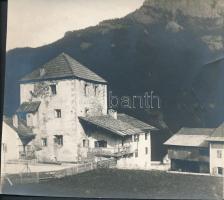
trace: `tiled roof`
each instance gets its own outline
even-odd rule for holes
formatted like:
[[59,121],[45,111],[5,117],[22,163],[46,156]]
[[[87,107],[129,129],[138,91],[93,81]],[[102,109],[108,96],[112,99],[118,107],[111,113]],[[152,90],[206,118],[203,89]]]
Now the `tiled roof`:
[[24,145],[28,144],[35,136],[35,134],[33,134],[32,129],[26,126],[25,121],[21,120],[23,119],[18,118],[18,127],[17,129],[14,125],[13,127],[13,122],[12,118],[11,118],[4,116],[3,119],[4,122],[13,129],[15,130],[21,140]]
[[78,117],[88,123],[89,123],[100,127],[118,135],[121,136],[131,135],[144,132],[140,129],[135,127],[130,124],[114,118],[108,115],[101,115],[103,116],[85,117]]
[[17,110],[17,112],[32,113],[37,111],[39,107],[41,102],[40,101],[37,101],[33,102],[23,102],[19,107]]
[[182,146],[201,147],[208,147],[208,141],[206,140],[211,134],[214,129],[206,128],[181,128],[181,129],[164,143],[165,145]]
[[207,140],[210,141],[224,141],[224,121],[222,124],[213,131],[211,135]]
[[[64,53],[62,53],[56,57],[45,64],[39,68],[35,70],[21,79],[22,83],[24,81],[34,81],[51,79],[55,79],[73,77],[82,79],[87,80],[89,80],[102,83],[106,83],[106,81],[98,75],[68,55]],[[41,69],[43,73],[42,75],[41,73]]]
[[135,127],[136,128],[138,128],[142,130],[156,130],[158,129],[148,124],[133,117],[126,114],[120,113],[118,114],[117,115],[117,119],[127,123]]

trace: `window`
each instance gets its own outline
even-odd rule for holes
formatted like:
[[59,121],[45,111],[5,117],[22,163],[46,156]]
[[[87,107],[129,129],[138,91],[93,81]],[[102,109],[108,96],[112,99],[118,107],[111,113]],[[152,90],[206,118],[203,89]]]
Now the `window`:
[[147,156],[148,152],[148,147],[145,147],[145,153]]
[[7,153],[7,145],[4,143],[2,143],[2,148],[3,152]]
[[135,156],[137,159],[138,155],[138,150],[135,150]]
[[54,138],[54,143],[60,146],[63,146],[63,136],[61,135],[55,135]]
[[89,140],[87,139],[83,139],[83,147],[89,147]]
[[85,96],[87,96],[87,92],[88,86],[86,83],[84,86],[84,92]]
[[217,171],[218,169],[218,174],[221,175],[223,174],[223,168],[219,167],[218,167]]
[[97,94],[97,90],[98,86],[96,84],[94,87],[94,93],[95,97]]
[[107,147],[107,141],[103,140],[99,140],[101,141],[95,141],[95,147]]
[[47,138],[42,138],[42,146],[45,147],[47,146]]
[[148,133],[145,133],[145,140],[149,139],[148,138]]
[[61,118],[61,109],[55,109],[55,117],[57,118]]
[[51,91],[52,94],[55,95],[57,93],[56,86],[57,85],[54,84],[50,85]]
[[217,150],[217,158],[222,158],[222,150]]
[[137,142],[139,141],[139,134],[135,134],[134,137],[134,141]]

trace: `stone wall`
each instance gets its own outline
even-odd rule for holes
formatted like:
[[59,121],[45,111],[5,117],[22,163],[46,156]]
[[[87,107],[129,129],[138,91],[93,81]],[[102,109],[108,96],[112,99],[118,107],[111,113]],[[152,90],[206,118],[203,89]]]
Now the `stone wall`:
[[[33,117],[35,126],[33,130],[37,135],[35,141],[33,142],[36,146],[40,146],[42,150],[37,153],[40,160],[74,161],[79,160],[78,150],[82,142],[82,138],[86,137],[78,118],[78,116],[97,115],[105,114],[107,109],[107,86],[76,79],[62,79],[64,80],[50,81],[45,81],[21,84],[20,88],[21,94],[21,103],[28,101],[41,101],[41,103],[37,113]],[[56,135],[63,135],[63,145],[56,145],[54,139]],[[56,94],[53,95],[50,87],[51,83],[56,85]],[[56,117],[56,109],[61,109],[61,118]],[[47,138],[47,146],[44,147],[41,142],[43,138]]]

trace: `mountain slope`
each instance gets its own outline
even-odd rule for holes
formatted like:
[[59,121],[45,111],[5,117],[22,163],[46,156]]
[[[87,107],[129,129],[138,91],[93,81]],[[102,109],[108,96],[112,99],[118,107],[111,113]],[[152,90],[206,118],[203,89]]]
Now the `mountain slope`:
[[[66,33],[64,37],[51,44],[36,48],[20,48],[12,50],[7,53],[6,79],[5,102],[5,113],[11,115],[19,104],[19,88],[18,81],[21,77],[35,69],[52,58],[63,52],[67,53],[86,66],[97,73],[109,82],[110,88],[114,95],[143,95],[145,92],[153,90],[156,94],[160,96],[162,103],[162,108],[158,110],[122,110],[144,118],[143,120],[147,121],[158,117],[164,119],[174,131],[180,127],[185,126],[202,126],[209,121],[204,116],[205,111],[199,107],[204,103],[198,100],[192,90],[193,84],[203,70],[203,64],[223,53],[224,38],[223,25],[223,14],[224,12],[222,0],[146,0],[141,8],[121,19],[117,19],[104,21],[96,26],[77,31],[70,31]],[[222,115],[220,118],[205,125],[212,126],[224,119]],[[199,103],[199,106],[192,106]],[[201,112],[196,112],[199,108]]]

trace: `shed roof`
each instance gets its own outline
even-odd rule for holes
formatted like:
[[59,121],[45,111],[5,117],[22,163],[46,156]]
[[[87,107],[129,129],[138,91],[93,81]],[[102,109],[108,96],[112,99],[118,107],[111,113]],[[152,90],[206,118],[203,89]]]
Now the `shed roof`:
[[27,145],[35,136],[35,135],[32,130],[31,128],[27,127],[23,119],[18,118],[18,127],[17,129],[14,125],[13,127],[13,122],[12,118],[11,118],[4,116],[3,119],[4,122],[16,132],[24,145]]
[[17,110],[17,112],[32,113],[37,111],[39,107],[41,102],[39,101],[36,101],[32,102],[23,102],[19,107]]
[[208,141],[206,140],[211,134],[214,129],[206,128],[181,128],[181,129],[164,143],[166,145],[179,146],[183,146],[200,147],[208,147]]
[[85,120],[84,121],[107,130],[120,136],[124,136],[131,135],[144,132],[139,128],[137,128],[132,125],[131,124],[112,117],[108,115],[101,115],[103,116],[85,117],[78,117],[83,120]]
[[158,129],[144,122],[133,117],[123,113],[119,113],[118,115],[117,113],[117,119],[127,123],[135,127],[136,128],[138,128],[142,130],[158,130]]
[[211,136],[206,139],[209,141],[215,141],[219,142],[217,141],[222,141],[223,143],[224,139],[224,122],[212,132]]
[[[22,82],[31,81],[36,81],[50,79],[55,79],[73,77],[79,78],[81,79],[94,81],[102,83],[106,83],[106,81],[101,77],[68,55],[64,53],[61,53],[61,54],[51,60],[39,68],[35,70],[21,79]],[[41,75],[41,69],[43,73]]]

